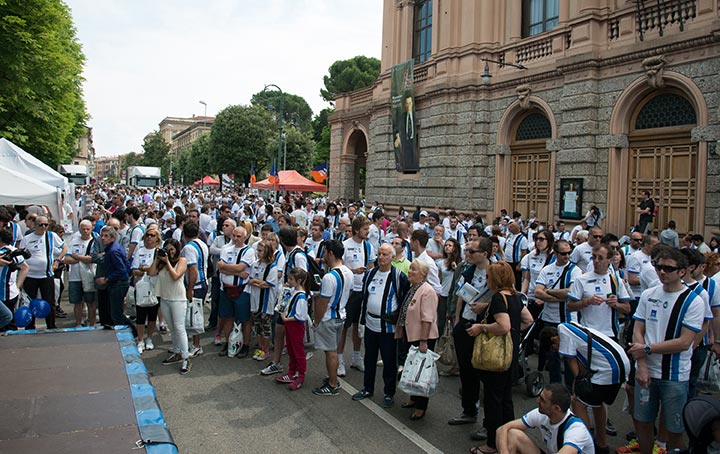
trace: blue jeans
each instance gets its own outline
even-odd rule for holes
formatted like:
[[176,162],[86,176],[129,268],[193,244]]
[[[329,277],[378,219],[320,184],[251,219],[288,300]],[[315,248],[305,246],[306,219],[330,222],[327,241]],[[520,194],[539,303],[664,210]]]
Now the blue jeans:
[[682,382],[652,378],[649,386],[650,396],[649,401],[645,403],[640,402],[641,388],[637,382],[635,383],[634,406],[635,419],[641,422],[654,422],[657,415],[661,402],[662,404],[665,426],[670,433],[680,433],[684,432],[684,425],[682,417],[683,408],[688,399],[688,380]]
[[11,322],[13,318],[13,314],[11,310],[4,304],[0,304],[0,328],[4,328],[5,327]]
[[110,310],[110,315],[113,325],[126,325],[131,328],[135,337],[137,336],[137,332],[133,323],[124,313],[124,300],[129,288],[129,282],[118,281],[116,282],[108,283],[107,291]]

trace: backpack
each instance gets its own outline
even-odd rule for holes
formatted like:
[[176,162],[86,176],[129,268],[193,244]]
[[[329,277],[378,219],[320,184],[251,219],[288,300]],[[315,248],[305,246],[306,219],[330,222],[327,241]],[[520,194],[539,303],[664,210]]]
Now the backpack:
[[309,285],[311,291],[319,291],[322,278],[325,274],[325,272],[319,264],[311,257],[306,253],[307,260],[308,264],[308,271],[310,280]]

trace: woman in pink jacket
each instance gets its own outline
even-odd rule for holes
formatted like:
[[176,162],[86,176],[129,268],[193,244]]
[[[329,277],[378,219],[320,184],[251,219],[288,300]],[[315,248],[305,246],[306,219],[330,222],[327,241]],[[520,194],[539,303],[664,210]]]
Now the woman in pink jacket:
[[[398,321],[396,327],[396,338],[405,338],[410,345],[417,346],[422,353],[434,348],[436,341],[439,336],[437,324],[437,313],[438,297],[431,285],[426,280],[429,270],[428,264],[421,260],[415,259],[409,268],[408,277],[411,286],[401,306]],[[403,404],[402,408],[415,408],[410,417],[411,420],[418,420],[424,417],[427,409],[429,398],[420,396],[411,396],[409,401]]]

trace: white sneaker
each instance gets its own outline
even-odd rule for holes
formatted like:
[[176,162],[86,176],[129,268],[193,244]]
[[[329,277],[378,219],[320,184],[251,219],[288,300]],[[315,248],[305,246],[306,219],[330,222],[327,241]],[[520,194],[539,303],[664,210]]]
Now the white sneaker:
[[364,372],[365,370],[364,366],[364,362],[362,358],[358,359],[360,360],[353,360],[350,367],[355,369],[361,372]]
[[152,350],[155,348],[153,343],[152,339],[148,337],[145,341],[145,350]]
[[142,354],[145,346],[143,341],[139,341],[137,344],[137,348],[139,353]]
[[376,366],[379,367],[383,367],[383,361],[382,359],[378,359],[376,363]]
[[309,359],[313,358],[314,354],[313,352],[306,352],[306,361],[311,360]]
[[337,374],[338,377],[345,377],[346,375],[346,370],[344,361],[340,361],[338,365]]
[[194,347],[194,346],[190,349],[189,356],[192,358],[194,358],[204,354],[204,351],[201,346],[199,347]]

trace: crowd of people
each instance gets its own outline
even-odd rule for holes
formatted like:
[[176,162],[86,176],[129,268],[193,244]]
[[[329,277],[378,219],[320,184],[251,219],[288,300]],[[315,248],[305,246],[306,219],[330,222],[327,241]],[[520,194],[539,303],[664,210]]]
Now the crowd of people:
[[[706,244],[701,234],[687,235],[681,244],[673,221],[657,236],[650,229],[653,207],[645,199],[639,207],[639,225],[621,236],[602,230],[603,214],[593,206],[584,220],[568,232],[563,221],[551,222],[502,210],[495,219],[449,210],[385,210],[381,204],[288,195],[274,202],[252,194],[170,187],[141,189],[100,185],[78,189],[76,200],[65,202],[61,219],[50,220],[44,207],[0,207],[0,328],[15,329],[11,316],[24,295],[42,298],[57,307],[45,319],[47,329],[57,328],[56,317],[67,317],[58,304],[66,286],[75,326],[130,326],[140,353],[154,349],[155,330],[172,334],[172,345],[163,365],[180,364],[180,375],[191,372],[193,358],[205,353],[200,339],[208,332],[220,356],[258,360],[260,372],[294,391],[305,385],[308,338],[323,355],[327,378],[311,389],[318,396],[338,396],[341,378],[353,367],[364,374],[363,388],[351,397],[356,401],[374,397],[378,365],[382,364],[382,406],[394,406],[398,378],[411,345],[423,352],[436,349],[439,338],[454,342],[455,359],[445,375],[459,375],[462,388],[460,413],[447,424],[476,424],[479,408],[485,408],[483,425],[470,434],[485,443],[471,452],[610,452],[606,434],[617,434],[606,413],[624,388],[635,427],[629,445],[617,447],[617,454],[662,452],[683,446],[682,407],[697,391],[697,376],[710,351],[720,355],[720,285],[718,237]],[[538,397],[538,408],[516,420],[511,389],[522,373],[517,352],[523,332],[531,327],[539,338],[538,371],[549,371],[549,383]],[[473,368],[473,351],[478,335],[510,336],[515,349],[508,369],[490,372]],[[403,402],[411,420],[421,420],[429,410],[429,397],[416,395]],[[525,430],[539,426],[547,445],[539,447],[530,442]],[[348,332],[353,350],[345,359]],[[17,249],[27,250],[27,258],[11,252]],[[283,349],[288,353],[288,365],[282,365]]]

